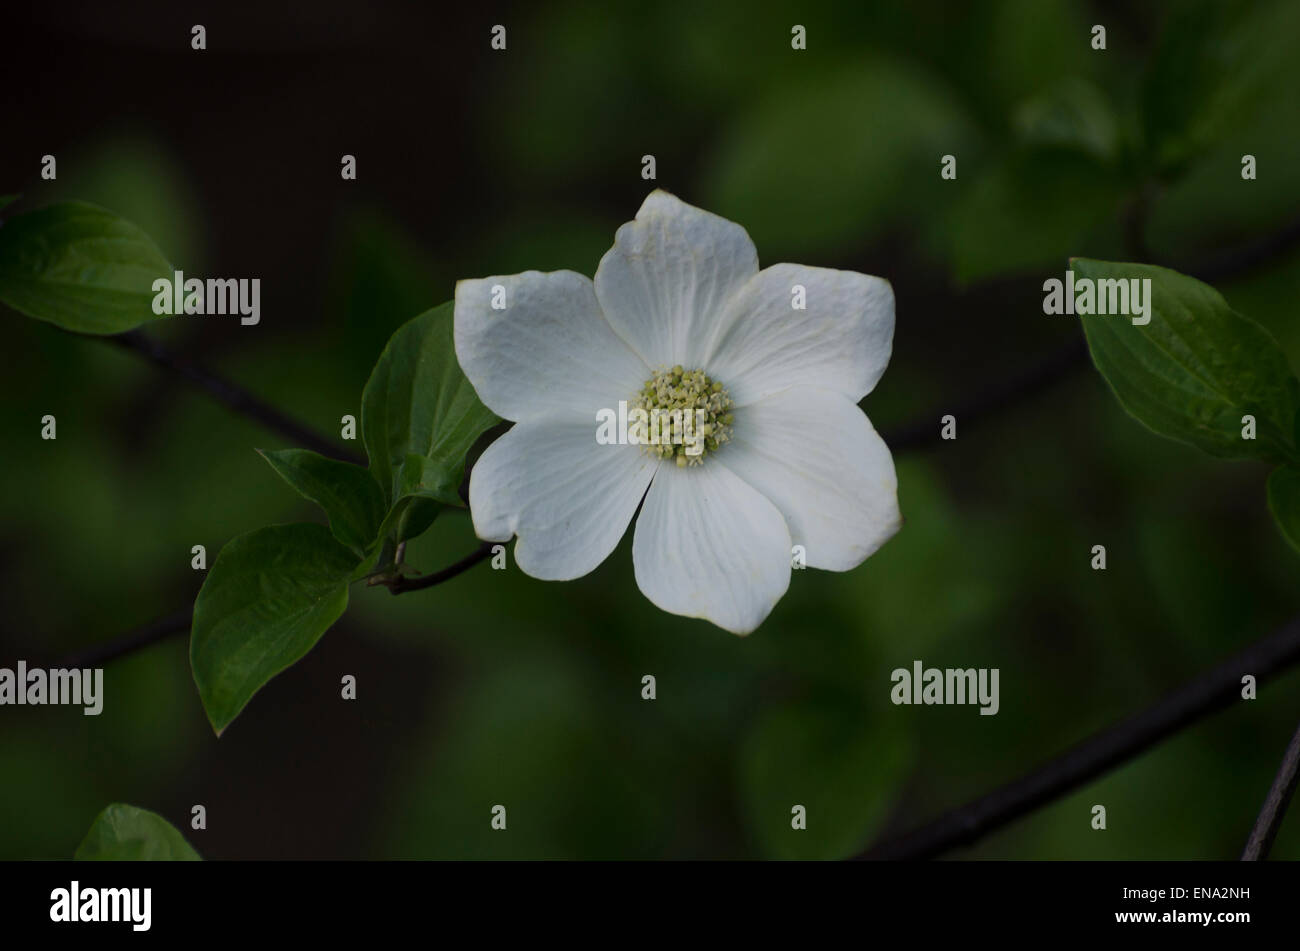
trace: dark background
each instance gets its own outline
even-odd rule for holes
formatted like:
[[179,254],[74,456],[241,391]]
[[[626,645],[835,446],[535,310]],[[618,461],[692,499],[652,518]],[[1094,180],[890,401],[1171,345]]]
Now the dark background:
[[[6,11],[0,191],[25,193],[15,211],[66,198],[97,201],[141,225],[189,275],[262,278],[262,322],[164,320],[144,331],[335,436],[391,331],[449,297],[457,278],[568,267],[588,274],[654,184],[746,226],[765,265],[788,260],[884,275],[897,293],[895,357],[866,409],[880,430],[936,418],[1019,375],[1081,333],[1073,319],[1043,316],[1041,285],[1074,255],[1167,262],[1191,272],[1286,225],[1300,212],[1300,63],[1276,50],[1296,33],[1247,32],[1257,49],[1218,48],[1239,17],[1214,4],[1200,21],[1236,95],[1184,165],[1157,172],[1143,140],[1153,109],[1144,91],[1171,5],[992,0],[973,3],[714,3],[419,6],[393,3],[53,5]],[[905,529],[853,573],[802,572],[767,622],[746,639],[656,610],[634,587],[629,539],[590,577],[560,585],[481,567],[442,587],[399,597],[354,586],[350,610],[305,660],[267,686],[219,741],[206,725],[180,636],[107,667],[104,715],[57,707],[0,709],[0,858],[67,858],[103,805],[120,800],[163,813],[207,858],[680,857],[841,857],[1016,776],[1276,628],[1295,611],[1300,562],[1270,524],[1261,465],[1220,462],[1154,435],[1126,416],[1092,367],[1078,363],[1051,385],[935,447],[896,451]],[[252,451],[289,445],[130,354],[2,310],[4,413],[0,415],[0,666],[48,664],[189,604],[201,582],[189,554],[265,524],[319,518]],[[960,855],[992,858],[1228,858],[1238,854],[1300,710],[1300,677],[1293,675]],[[918,658],[933,667],[999,667],[1002,711],[891,705],[889,672]],[[1271,328],[1297,364],[1300,255],[1289,251],[1220,288],[1234,307]],[[468,517],[448,514],[407,557],[428,572],[474,547]],[[1300,821],[1291,820],[1273,854],[1300,857]],[[508,805],[509,832],[488,829],[492,804]],[[809,830],[790,832],[789,806],[808,806]],[[642,674],[657,675],[659,700],[639,700]],[[358,156],[358,181],[339,179],[342,154]],[[342,675],[358,677],[359,700],[339,700]],[[1258,156],[1259,180],[1240,180],[1244,152]],[[488,49],[494,23],[508,26],[508,50]],[[942,154],[958,156],[958,180],[939,179]],[[1108,546],[1108,571],[1089,569],[1092,545]],[[37,438],[44,414],[58,417],[58,441]],[[1108,50],[1090,49],[1091,24],[1107,25]],[[792,24],[807,26],[808,51],[790,50]],[[193,803],[207,806],[207,831],[188,828]],[[1093,803],[1108,807],[1108,830],[1089,828]],[[190,50],[192,24],[206,25],[208,50]],[[38,177],[45,153],[57,155],[57,182]],[[640,179],[645,153],[657,157],[657,182]]]

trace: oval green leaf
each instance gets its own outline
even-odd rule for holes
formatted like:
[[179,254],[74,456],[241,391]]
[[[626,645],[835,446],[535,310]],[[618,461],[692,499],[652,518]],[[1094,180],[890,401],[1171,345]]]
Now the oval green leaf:
[[[1149,281],[1149,323],[1135,324],[1132,317],[1110,313],[1081,316],[1094,363],[1126,411],[1156,433],[1187,443],[1215,456],[1283,462],[1297,458],[1292,425],[1300,406],[1300,387],[1281,348],[1265,328],[1232,310],[1217,290],[1195,279],[1162,267],[1075,259],[1070,263],[1077,281]],[[1094,284],[1096,300],[1105,296],[1112,312],[1122,289],[1116,284]],[[1245,438],[1249,428],[1244,416],[1254,417],[1254,438]]]
[[195,603],[191,641],[191,666],[204,708],[218,736],[264,684],[305,655],[344,611],[348,602],[348,583],[360,558],[341,544],[323,525],[291,524],[263,528],[234,539],[223,548],[209,572]]
[[47,321],[70,331],[92,334],[117,334],[156,318],[152,308],[155,280],[173,277],[173,267],[143,230],[105,209],[83,202],[63,202],[8,218],[0,230],[0,301],[30,317]]

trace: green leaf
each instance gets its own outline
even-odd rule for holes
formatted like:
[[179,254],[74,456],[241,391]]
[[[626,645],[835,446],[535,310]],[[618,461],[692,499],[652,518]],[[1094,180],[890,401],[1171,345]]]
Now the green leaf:
[[[765,856],[784,859],[840,859],[861,850],[886,817],[913,758],[908,734],[891,728],[879,712],[861,709],[856,705],[802,702],[773,710],[762,718],[740,748],[740,791],[748,826]],[[806,809],[806,829],[792,829],[792,808],[798,804]]]
[[1300,26],[1300,5],[1288,0],[1248,4],[1223,3],[1218,0],[1182,0],[1172,5],[1142,90],[1144,131],[1151,157],[1158,168],[1176,169],[1228,131],[1233,124],[1247,120],[1263,88],[1276,80],[1278,70],[1285,66]]
[[397,475],[399,496],[412,496],[431,499],[444,505],[464,506],[458,490],[463,477],[463,464],[459,469],[445,465],[442,460],[436,460],[413,454],[408,454]]
[[262,528],[232,540],[222,550],[208,574],[195,602],[190,653],[194,678],[210,722],[219,736],[260,688],[307,653],[348,606],[348,582],[359,563],[358,556],[339,543],[323,525],[291,524]]
[[450,504],[461,504],[454,491],[464,476],[466,454],[479,436],[499,420],[481,402],[457,363],[453,341],[453,305],[450,301],[409,321],[393,334],[371,374],[362,396],[362,433],[374,475],[392,504],[409,494],[418,494]]
[[1275,469],[1269,478],[1267,485],[1268,506],[1282,534],[1294,548],[1300,551],[1300,469],[1293,466],[1286,466]]
[[379,532],[380,540],[392,536],[397,543],[417,537],[430,527],[444,508],[449,506],[464,507],[458,491],[463,475],[463,466],[449,469],[441,463],[409,453],[405,461],[394,475],[397,484],[396,499],[384,520]]
[[384,540],[390,537],[399,542],[417,537],[430,527],[445,506],[441,503],[429,498],[416,495],[408,495],[399,498],[390,510],[380,530],[379,537]]
[[309,450],[294,449],[278,451],[258,451],[281,477],[303,496],[320,505],[329,519],[331,530],[337,539],[361,555],[365,554],[376,540],[386,512],[383,492],[367,469],[352,463],[331,459]]
[[0,195],[0,210],[15,202],[21,198],[21,194],[9,194],[5,195]]
[[[1215,288],[1178,272],[1154,266],[1075,259],[1070,263],[1077,279],[1150,279],[1150,323],[1136,326],[1128,316],[1094,315],[1081,318],[1095,364],[1129,414],[1157,433],[1195,446],[1212,455],[1230,458],[1258,458],[1279,463],[1297,458],[1292,425],[1300,405],[1300,388],[1284,354],[1267,330],[1232,310]],[[1256,439],[1243,438],[1243,416],[1255,416]]]
[[94,334],[117,334],[154,319],[152,284],[159,278],[172,279],[174,268],[148,236],[135,225],[96,205],[65,201],[7,219],[0,231],[0,300],[17,311],[75,332]]
[[198,861],[202,858],[186,841],[181,833],[165,819],[153,812],[117,802],[107,807],[99,814],[76,851],[74,858],[79,861]]

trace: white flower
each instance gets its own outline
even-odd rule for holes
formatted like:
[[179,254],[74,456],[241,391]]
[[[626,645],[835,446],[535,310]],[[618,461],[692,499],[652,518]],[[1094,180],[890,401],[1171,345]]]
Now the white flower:
[[[755,247],[743,228],[656,189],[616,236],[592,280],[569,270],[460,281],[455,294],[455,347],[460,364],[486,407],[517,424],[485,451],[473,468],[469,495],[475,532],[484,540],[505,541],[516,535],[515,560],[525,573],[543,580],[569,580],[588,574],[611,553],[641,504],[633,541],[634,574],[644,595],[665,611],[700,618],[741,635],[758,627],[789,586],[793,546],[803,546],[808,566],[844,572],[860,564],[900,528],[893,457],[856,403],[874,388],[891,355],[895,301],[888,281],[852,272],[781,263],[759,271]],[[666,459],[646,446],[597,444],[597,413],[628,403],[680,396],[691,379],[720,394],[722,405],[712,405],[716,439],[702,458]]]

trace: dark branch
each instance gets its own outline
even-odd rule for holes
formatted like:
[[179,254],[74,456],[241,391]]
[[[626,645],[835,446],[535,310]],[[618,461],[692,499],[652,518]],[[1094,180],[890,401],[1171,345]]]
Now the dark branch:
[[427,576],[416,577],[398,576],[391,579],[377,582],[388,587],[393,595],[435,586],[453,578],[463,573],[491,556],[493,548],[500,543],[492,542],[482,542],[474,552],[446,568]]
[[[100,667],[121,656],[190,630],[192,609],[183,609],[124,635],[114,640],[88,649],[50,666],[63,669]],[[434,586],[454,578],[492,555],[493,543],[484,542],[474,553],[433,574],[417,578],[398,578],[385,583],[395,594]]]
[[1267,796],[1251,832],[1242,855],[1242,861],[1260,861],[1267,857],[1285,816],[1289,804],[1300,780],[1300,726],[1291,739]]
[[190,630],[192,612],[188,609],[183,609],[128,633],[112,641],[91,647],[51,666],[64,669],[100,667],[121,656]]
[[1081,332],[1066,344],[1023,372],[1003,383],[962,402],[955,401],[907,424],[882,433],[882,437],[892,452],[927,448],[942,443],[940,419],[945,415],[952,414],[964,429],[974,421],[994,414],[1037,395],[1069,376],[1072,370],[1084,364],[1088,352],[1085,340]]
[[238,413],[295,442],[297,446],[305,447],[327,456],[364,465],[365,459],[356,454],[338,447],[331,441],[235,384],[208,371],[174,354],[139,331],[130,331],[122,334],[98,338],[141,356],[157,366],[174,373],[203,390],[218,402]]
[[[941,443],[940,419],[951,413],[963,428],[1025,400],[1035,397],[1086,364],[1088,353],[1086,338],[1081,334],[1011,379],[964,401],[953,400],[910,422],[881,434],[892,451],[930,448]],[[1183,268],[1184,272],[1208,283],[1225,282],[1244,276],[1277,261],[1300,244],[1300,218],[1273,234],[1216,258]],[[1126,239],[1139,259],[1151,259],[1144,250],[1142,223],[1148,200],[1145,196],[1135,201],[1125,216]]]
[[1191,268],[1186,272],[1207,283],[1217,283],[1229,281],[1242,277],[1275,262],[1294,249],[1300,242],[1300,218],[1274,233],[1245,246],[1229,251],[1218,257],[1203,262],[1200,266]]
[[1099,777],[1202,718],[1241,699],[1242,677],[1250,673],[1260,682],[1300,661],[1300,617],[1291,620],[1286,626],[1167,696],[1153,707],[1099,733],[1026,776],[956,809],[909,833],[875,845],[857,858],[866,859],[926,859],[971,843],[1072,790]]

